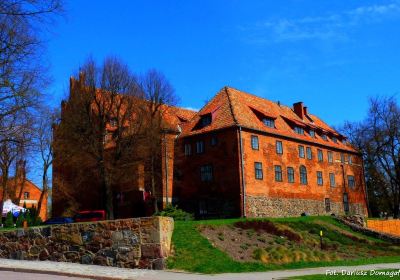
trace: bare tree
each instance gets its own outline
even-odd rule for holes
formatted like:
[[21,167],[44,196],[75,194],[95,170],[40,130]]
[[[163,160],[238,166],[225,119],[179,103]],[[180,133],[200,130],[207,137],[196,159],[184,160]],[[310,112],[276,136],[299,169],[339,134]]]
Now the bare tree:
[[42,166],[42,191],[38,202],[36,215],[39,216],[41,211],[44,198],[48,195],[49,191],[49,170],[52,165],[53,159],[53,126],[58,122],[59,118],[59,111],[53,110],[46,108],[42,108],[39,112],[36,120],[35,131],[35,137],[34,139],[36,148],[40,155]]
[[150,167],[151,189],[153,200],[154,211],[158,213],[158,206],[157,199],[162,191],[156,187],[161,180],[162,174],[159,158],[161,158],[162,149],[160,147],[166,148],[165,135],[167,128],[165,120],[165,115],[169,109],[169,105],[174,105],[177,103],[178,99],[172,86],[163,74],[154,69],[150,70],[141,78],[140,85],[141,90],[147,103],[145,115],[147,120],[148,126],[146,136],[146,140],[149,150],[149,163]]
[[374,207],[374,212],[389,210],[395,218],[399,218],[400,196],[400,108],[395,99],[396,98],[374,98],[370,100],[370,105],[368,115],[365,120],[359,123],[346,123],[344,128],[349,136],[351,141],[363,154],[370,206]]
[[[61,12],[62,8],[62,4],[61,0],[4,0],[0,2],[0,134],[4,135],[17,128],[6,125],[13,124],[7,118],[11,117],[17,112],[32,107],[37,101],[40,91],[48,81],[43,61],[41,60],[44,47],[40,38],[41,34],[41,27],[43,27],[51,21],[55,13]],[[5,136],[0,141],[6,141]]]
[[129,71],[128,67],[116,58],[111,57],[106,59],[100,67],[90,58],[81,68],[79,82],[71,88],[70,96],[62,114],[62,120],[57,130],[57,154],[62,154],[64,161],[68,156],[68,164],[75,163],[82,168],[87,168],[93,170],[100,182],[103,199],[108,218],[113,219],[114,215],[113,186],[120,182],[135,162],[137,153],[137,142],[142,138],[143,130],[143,99],[134,75]]
[[6,199],[14,199],[16,195],[16,189],[10,189],[9,181],[11,168],[14,163],[17,164],[16,160],[20,154],[21,147],[26,146],[29,141],[29,137],[30,127],[31,123],[25,119],[20,122],[16,122],[16,126],[19,128],[15,130],[15,133],[7,135],[7,141],[0,141],[0,164],[1,178],[2,184],[1,186],[3,191],[2,196],[0,200],[0,213],[2,213],[3,208],[3,204]]
[[18,151],[25,142],[24,136],[21,138],[32,110],[40,99],[42,90],[48,82],[46,71],[42,58],[44,47],[40,38],[44,27],[51,22],[56,13],[61,12],[62,0],[1,0],[0,5],[0,151],[3,193],[0,208],[1,214],[4,199],[10,196],[7,185],[11,166],[15,161],[18,155]]

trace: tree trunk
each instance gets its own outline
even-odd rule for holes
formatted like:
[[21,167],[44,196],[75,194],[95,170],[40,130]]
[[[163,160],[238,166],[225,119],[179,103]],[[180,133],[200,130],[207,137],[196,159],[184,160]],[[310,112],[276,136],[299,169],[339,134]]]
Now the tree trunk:
[[156,194],[156,190],[155,173],[155,169],[154,165],[155,163],[154,154],[152,154],[151,157],[151,183],[153,196],[154,210],[156,214],[158,211],[158,207]]
[[36,218],[41,215],[40,214],[42,206],[43,200],[48,191],[48,187],[47,182],[48,182],[47,178],[47,174],[48,166],[47,167],[45,163],[44,166],[42,177],[42,191],[39,199],[38,204],[36,215],[35,219]]
[[8,169],[1,171],[3,172],[2,177],[2,198],[0,202],[0,216],[2,219],[3,206],[5,201],[8,197],[8,190],[7,186],[8,180]]
[[112,220],[114,219],[114,211],[113,198],[113,194],[110,181],[109,176],[106,171],[103,160],[101,160],[99,164],[100,164],[100,169],[99,167],[100,172],[100,176],[102,183],[102,188],[104,196],[104,205],[107,217],[107,219]]

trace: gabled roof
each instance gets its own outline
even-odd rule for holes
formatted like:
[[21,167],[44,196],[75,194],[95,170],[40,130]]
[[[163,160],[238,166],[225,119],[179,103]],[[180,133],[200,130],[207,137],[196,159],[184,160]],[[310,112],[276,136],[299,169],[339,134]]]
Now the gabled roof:
[[[336,143],[330,140],[326,141],[317,134],[314,139],[309,134],[301,135],[294,132],[293,125],[301,126],[307,129],[312,129],[316,131],[330,134],[339,138],[345,138],[316,116],[309,113],[302,119],[296,114],[292,108],[230,87],[224,87],[192,118],[190,122],[183,124],[181,137],[185,137],[204,133],[229,127],[238,126],[284,137],[288,137],[293,139],[315,143],[322,145],[354,152],[358,152],[353,147],[340,141]],[[198,125],[204,115],[211,113],[212,119],[211,124],[200,128]],[[262,117],[275,119],[275,128],[268,127],[262,121]]]

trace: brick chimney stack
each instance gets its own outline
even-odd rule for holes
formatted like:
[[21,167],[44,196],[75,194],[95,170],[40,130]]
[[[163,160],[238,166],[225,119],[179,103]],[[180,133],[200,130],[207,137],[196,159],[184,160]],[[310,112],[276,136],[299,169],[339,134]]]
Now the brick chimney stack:
[[17,170],[16,170],[17,172],[16,177],[20,179],[24,179],[26,176],[26,161],[21,159],[17,163]]
[[294,111],[296,114],[297,115],[302,119],[304,119],[304,114],[306,110],[307,112],[307,108],[305,111],[304,109],[303,102],[296,102],[298,103],[294,103],[293,106]]
[[304,107],[304,116],[307,116],[308,115],[308,111],[307,107]]

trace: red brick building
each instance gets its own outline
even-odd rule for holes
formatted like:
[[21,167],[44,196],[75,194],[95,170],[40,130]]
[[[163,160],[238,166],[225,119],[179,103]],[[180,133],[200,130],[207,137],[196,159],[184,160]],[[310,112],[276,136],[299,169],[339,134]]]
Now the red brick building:
[[341,214],[346,212],[367,215],[363,163],[359,152],[346,142],[346,138],[330,127],[316,116],[311,114],[301,102],[294,104],[292,108],[229,87],[225,87],[188,122],[184,124],[175,146],[175,171],[174,196],[180,206],[201,216],[246,216],[250,217],[273,216],[298,216],[304,212],[314,215]]
[[[20,198],[19,206],[24,206],[24,205],[28,208],[34,207],[37,208],[40,197],[42,193],[41,189],[28,179],[26,179],[24,164],[23,163],[16,177],[9,179],[7,183],[9,192],[13,197],[17,197],[21,194]],[[40,211],[40,216],[43,222],[47,219],[47,202],[48,198],[47,193],[43,199]],[[4,196],[3,195],[3,191],[0,186],[0,197]],[[5,199],[12,199],[9,197]]]
[[[175,107],[169,107],[165,116],[167,127],[160,147],[161,151],[159,160],[162,175],[159,181],[156,196],[160,206],[170,202],[201,217],[220,217],[243,216],[251,217],[272,216],[297,216],[304,212],[314,215],[342,214],[346,212],[367,215],[362,159],[359,152],[346,142],[346,137],[334,130],[316,116],[311,114],[301,102],[297,103],[291,108],[226,86],[197,113],[189,110]],[[144,174],[145,164],[138,164],[132,172],[132,179],[127,185],[115,187],[116,210],[129,216],[152,214],[142,210],[149,187],[150,181]],[[80,166],[71,166],[66,170],[60,167],[64,159],[55,156],[53,164],[53,215],[59,216],[64,213],[68,202],[63,194],[58,191],[58,185],[63,183],[73,188],[77,184],[71,170]],[[78,210],[100,209],[96,180],[89,175],[83,184],[89,185],[90,193],[74,198],[82,201]],[[71,89],[77,81],[71,80]]]
[[[172,106],[162,106],[163,116],[162,137],[157,158],[156,192],[152,195],[151,179],[149,175],[149,162],[145,160],[141,161],[135,160],[129,172],[130,176],[118,185],[113,185],[114,217],[121,218],[144,216],[153,214],[152,200],[154,196],[157,201],[159,209],[172,200],[174,171],[174,143],[180,132],[181,124],[188,121],[195,115],[194,111]],[[59,151],[60,145],[54,145],[52,202],[52,216],[71,216],[79,211],[104,209],[104,196],[102,198],[100,182],[89,166],[69,162],[68,157],[59,157]],[[70,93],[69,100],[62,101],[61,120],[61,126],[63,121],[63,116],[68,108],[70,100],[74,93],[81,93],[85,91],[80,80],[70,78]],[[107,149],[112,149],[112,133],[115,128],[110,121],[106,128],[107,132],[103,142]],[[147,156],[146,148],[137,147],[139,151]],[[57,127],[54,129],[54,141],[58,141]],[[142,143],[144,147],[146,143]]]

